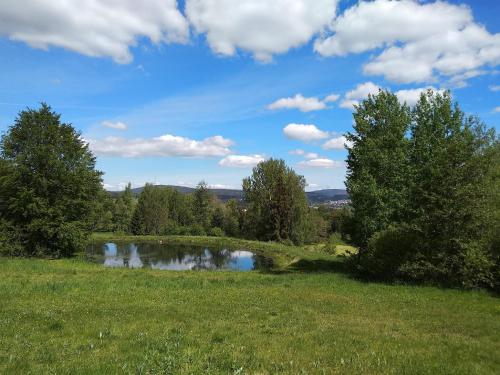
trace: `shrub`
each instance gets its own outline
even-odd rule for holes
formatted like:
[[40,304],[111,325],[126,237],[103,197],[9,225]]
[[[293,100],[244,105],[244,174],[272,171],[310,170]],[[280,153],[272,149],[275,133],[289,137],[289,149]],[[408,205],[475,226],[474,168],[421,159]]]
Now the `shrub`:
[[24,250],[22,245],[20,241],[20,235],[11,224],[3,220],[0,220],[0,255],[9,256],[20,256],[24,255]]
[[203,226],[199,224],[193,224],[190,228],[190,234],[196,236],[202,236],[206,235],[206,232]]
[[222,229],[218,227],[214,227],[209,229],[208,234],[209,236],[218,237],[223,237],[224,235],[224,233]]
[[372,276],[389,279],[400,276],[403,271],[403,265],[418,258],[418,245],[422,242],[417,233],[405,228],[397,227],[391,227],[388,229],[377,232],[369,239],[367,247],[364,251],[360,252],[359,259],[359,266],[362,271]]
[[489,254],[485,251],[485,247],[477,243],[468,243],[470,244],[463,245],[461,250],[456,256],[451,258],[450,266],[448,268],[453,272],[450,272],[450,279],[454,280],[455,284],[460,285],[465,288],[490,287],[494,287],[494,268],[495,264]]

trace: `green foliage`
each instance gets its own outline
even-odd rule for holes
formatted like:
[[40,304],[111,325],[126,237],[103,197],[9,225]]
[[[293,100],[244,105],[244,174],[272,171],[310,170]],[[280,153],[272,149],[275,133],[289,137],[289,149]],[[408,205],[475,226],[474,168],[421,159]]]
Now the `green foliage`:
[[0,219],[17,232],[16,237],[21,245],[23,255],[43,255],[55,257],[68,256],[82,249],[87,234],[92,227],[91,219],[94,208],[94,200],[101,190],[101,173],[95,170],[95,159],[77,131],[69,124],[61,123],[60,116],[54,112],[45,103],[38,110],[28,109],[20,112],[14,123],[2,138],[0,145]]
[[114,220],[116,216],[115,201],[110,195],[110,194],[103,189],[101,189],[98,193],[94,201],[94,205],[89,219],[89,224],[92,232],[106,232],[115,230]]
[[114,231],[126,233],[130,230],[133,215],[136,202],[133,196],[130,183],[128,183],[123,193],[115,200],[114,205],[114,211],[112,216],[114,223]]
[[358,246],[365,247],[370,237],[378,231],[385,228],[391,223],[398,222],[405,211],[408,190],[406,177],[409,171],[408,154],[409,142],[405,136],[409,129],[411,117],[409,108],[405,105],[400,104],[396,95],[385,91],[380,91],[378,95],[371,96],[356,107],[354,133],[349,133],[346,138],[355,145],[349,151],[347,162],[348,168],[346,185],[354,210],[351,224],[353,227],[351,233],[352,239]]
[[213,209],[213,202],[215,198],[210,192],[207,185],[203,180],[198,184],[193,196],[193,209],[195,221],[203,227],[206,232],[211,226],[212,215]]
[[246,231],[259,240],[271,240],[280,241],[289,240],[295,243],[302,243],[305,239],[304,223],[307,212],[307,200],[304,192],[305,180],[302,176],[297,175],[292,169],[286,166],[283,160],[270,159],[260,163],[254,168],[251,176],[243,180],[243,190],[248,209],[246,216]]
[[489,130],[475,117],[467,117],[452,100],[449,93],[440,94],[429,91],[423,94],[409,117],[409,109],[397,103],[397,98],[391,93],[381,92],[365,101],[358,107],[355,116],[355,133],[348,136],[354,145],[349,151],[347,184],[353,207],[352,215],[346,222],[351,237],[361,248],[359,260],[362,272],[386,278],[395,277],[422,281],[427,280],[467,287],[494,286],[497,262],[495,254],[495,235],[498,231],[498,151],[498,145],[493,130]]
[[0,255],[9,256],[21,256],[25,254],[24,249],[22,245],[19,231],[8,222],[0,218]]
[[223,221],[223,228],[225,233],[229,236],[234,237],[238,237],[240,234],[240,222],[241,212],[237,200],[232,199],[226,202]]
[[169,209],[168,200],[170,193],[170,189],[168,188],[158,187],[151,184],[146,184],[143,191],[141,193],[135,210],[133,219],[132,232],[135,234],[164,234],[169,218]]
[[214,228],[210,228],[207,234],[210,236],[217,237],[223,237],[225,234],[223,230],[221,228],[217,227],[212,227]]

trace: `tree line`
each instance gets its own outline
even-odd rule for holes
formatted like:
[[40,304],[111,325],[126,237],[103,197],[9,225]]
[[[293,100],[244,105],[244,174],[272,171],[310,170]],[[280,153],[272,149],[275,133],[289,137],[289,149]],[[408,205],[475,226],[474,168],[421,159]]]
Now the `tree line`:
[[109,231],[142,235],[194,235],[229,236],[297,244],[321,241],[331,232],[336,220],[331,211],[309,209],[304,191],[305,179],[298,175],[281,160],[271,159],[261,163],[253,169],[253,174],[243,181],[244,201],[240,202],[233,200],[223,203],[212,194],[202,181],[192,194],[182,194],[173,189],[147,184],[138,197],[133,196],[130,185],[116,199],[102,188],[102,173],[96,170],[96,160],[79,133],[69,124],[61,122],[60,116],[44,103],[40,108],[21,111],[0,142],[0,253],[14,255],[63,257],[83,250],[89,234],[98,231]]
[[424,282],[429,281],[467,287],[498,287],[500,278],[500,145],[493,129],[489,129],[475,116],[466,115],[452,99],[449,91],[442,94],[431,91],[424,92],[413,109],[399,102],[393,93],[381,90],[377,95],[371,96],[356,107],[354,115],[354,131],[346,136],[352,144],[347,157],[348,168],[346,184],[352,203],[352,209],[344,227],[350,238],[361,249],[354,265],[364,274],[380,278],[397,278]]
[[257,165],[254,169],[252,175],[243,181],[243,201],[232,199],[222,203],[209,189],[207,183],[200,181],[193,193],[180,193],[175,188],[146,184],[138,196],[134,197],[130,183],[118,197],[114,198],[108,193],[104,192],[97,203],[92,224],[93,231],[109,231],[127,233],[138,235],[195,235],[226,236],[267,241],[277,241],[292,244],[311,243],[321,241],[337,229],[339,219],[337,210],[322,207],[314,209],[308,206],[307,199],[304,192],[305,180],[286,165],[283,160],[270,159]]

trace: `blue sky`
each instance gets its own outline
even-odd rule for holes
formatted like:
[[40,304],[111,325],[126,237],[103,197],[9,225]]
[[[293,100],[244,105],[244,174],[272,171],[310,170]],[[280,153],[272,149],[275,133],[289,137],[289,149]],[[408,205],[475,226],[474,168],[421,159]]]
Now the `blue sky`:
[[385,0],[367,1],[303,0],[248,0],[237,2],[226,0],[145,0],[140,4],[125,0],[118,6],[110,0],[82,1],[77,9],[56,0],[46,3],[42,11],[38,2],[30,0],[22,3],[6,0],[0,6],[0,132],[5,132],[21,109],[45,101],[78,129],[96,154],[108,189],[119,190],[129,181],[138,186],[148,182],[168,184],[193,185],[204,178],[211,186],[239,187],[257,161],[270,157],[282,158],[307,179],[309,190],[324,188],[343,188],[345,170],[342,134],[352,129],[352,104],[380,87],[398,92],[400,99],[412,103],[422,88],[449,89],[466,112],[479,115],[489,126],[499,129],[500,119],[500,2],[493,0],[436,2],[407,0],[397,3]]

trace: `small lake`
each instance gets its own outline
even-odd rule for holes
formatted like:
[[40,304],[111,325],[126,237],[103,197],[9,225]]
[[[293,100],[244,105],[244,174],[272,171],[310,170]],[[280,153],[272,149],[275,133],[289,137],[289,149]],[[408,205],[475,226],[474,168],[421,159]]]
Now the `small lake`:
[[109,242],[89,245],[86,252],[87,257],[90,261],[102,264],[106,267],[133,268],[147,268],[163,270],[224,270],[247,271],[259,269],[269,269],[272,265],[272,259],[261,256],[246,250],[235,250],[210,248],[197,246],[164,244],[153,242],[135,243],[113,243]]

